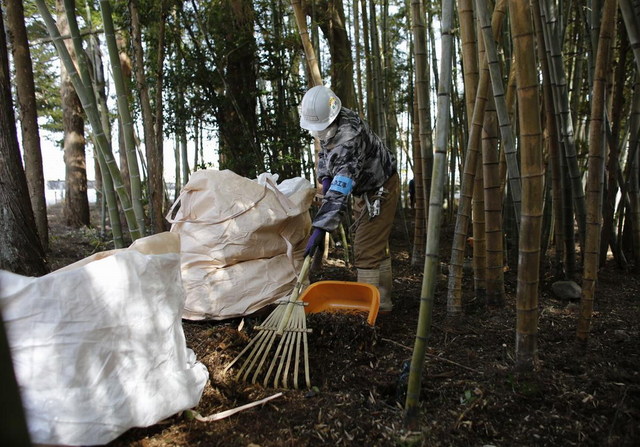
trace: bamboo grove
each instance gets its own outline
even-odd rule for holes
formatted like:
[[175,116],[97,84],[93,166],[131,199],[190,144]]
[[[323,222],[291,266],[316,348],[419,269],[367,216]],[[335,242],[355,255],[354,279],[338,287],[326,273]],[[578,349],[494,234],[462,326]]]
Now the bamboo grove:
[[[70,93],[77,97],[81,134],[86,129],[96,156],[100,196],[105,203],[115,248],[148,233],[165,230],[164,216],[171,196],[163,176],[164,149],[171,143],[176,163],[176,191],[187,182],[190,171],[206,167],[205,154],[215,154],[215,166],[251,177],[265,171],[314,179],[313,141],[298,127],[297,106],[307,87],[323,83],[331,86],[346,106],[358,111],[396,154],[403,181],[403,206],[408,207],[408,181],[415,179],[415,195],[412,264],[423,267],[420,313],[406,402],[407,420],[412,420],[417,407],[439,271],[447,266],[446,311],[452,320],[464,311],[463,277],[469,256],[473,267],[473,295],[490,306],[505,306],[504,271],[517,271],[516,367],[531,371],[537,365],[539,288],[542,273],[581,284],[582,294],[574,337],[582,346],[588,341],[599,270],[610,257],[618,268],[631,270],[640,265],[640,166],[638,152],[640,132],[640,0],[454,0],[356,1],[177,0],[147,1],[3,0],[17,95],[16,110],[21,125],[27,189],[16,179],[13,192],[29,198],[35,235],[3,236],[46,251],[46,210],[43,224],[42,169],[38,145],[26,138],[39,130],[28,110],[36,110],[55,121],[35,96],[71,109]],[[46,89],[43,62],[45,53],[61,67],[63,96]],[[440,242],[445,228],[453,231],[452,251],[443,254]],[[66,143],[72,121],[64,119],[65,159],[74,163]],[[12,138],[3,143],[3,152],[18,145]],[[26,61],[20,49],[32,49]],[[26,66],[32,77],[18,75]],[[106,48],[107,60],[102,60],[100,48]],[[3,266],[12,264],[3,253]],[[21,198],[13,206],[25,208]]]

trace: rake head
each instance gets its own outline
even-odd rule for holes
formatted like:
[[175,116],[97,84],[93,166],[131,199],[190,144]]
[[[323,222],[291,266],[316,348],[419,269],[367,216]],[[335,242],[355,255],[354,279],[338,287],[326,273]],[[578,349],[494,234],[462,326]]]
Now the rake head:
[[[287,389],[292,381],[294,388],[299,388],[299,377],[303,369],[306,386],[311,387],[310,383],[307,334],[312,331],[306,327],[306,318],[304,310],[304,303],[300,301],[281,301],[276,308],[261,325],[254,327],[259,331],[244,349],[230,364],[226,366],[225,371],[244,359],[236,374],[236,380],[249,381],[256,383],[261,381],[266,388],[272,380],[274,388],[282,387]],[[301,361],[303,368],[299,368]]]

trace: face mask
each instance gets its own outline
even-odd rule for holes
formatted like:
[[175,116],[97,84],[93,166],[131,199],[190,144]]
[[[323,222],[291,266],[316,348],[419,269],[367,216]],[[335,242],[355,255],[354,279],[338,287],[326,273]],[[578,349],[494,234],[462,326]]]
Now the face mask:
[[323,141],[327,141],[335,135],[337,131],[337,124],[333,124],[321,131],[310,131],[311,135]]

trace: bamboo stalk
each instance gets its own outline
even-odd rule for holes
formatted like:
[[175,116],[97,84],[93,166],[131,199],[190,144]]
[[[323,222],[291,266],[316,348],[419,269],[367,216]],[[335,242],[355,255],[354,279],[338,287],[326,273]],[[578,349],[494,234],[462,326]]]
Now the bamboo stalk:
[[[462,278],[465,249],[471,211],[471,205],[479,148],[481,141],[481,130],[483,125],[487,91],[489,86],[489,74],[487,66],[487,59],[483,58],[480,62],[480,78],[474,108],[472,124],[466,151],[460,189],[460,198],[453,240],[449,272],[447,302],[447,313],[452,316],[462,312]],[[494,35],[499,35],[505,15],[506,1],[500,0],[496,5],[493,15],[493,27]]]
[[588,339],[595,295],[595,291],[598,274],[598,265],[599,247],[602,223],[602,195],[604,179],[604,165],[605,147],[603,137],[604,131],[605,98],[608,69],[611,57],[611,49],[617,4],[617,0],[605,0],[599,37],[594,77],[589,138],[589,156],[586,193],[588,197],[587,204],[587,229],[584,258],[584,266],[579,316],[576,334],[578,341],[586,343]]
[[544,39],[541,13],[539,0],[533,0],[532,3],[538,53],[542,72],[544,105],[545,109],[545,139],[549,154],[549,163],[551,167],[552,182],[552,210],[554,225],[555,255],[557,273],[567,274],[565,258],[565,238],[564,207],[563,180],[560,159],[561,155],[560,151],[557,124],[553,106],[553,97],[548,60],[546,56],[546,44]]
[[[126,89],[120,63],[120,57],[115,37],[115,32],[110,1],[106,0],[100,0],[100,5],[101,9],[106,41],[116,94],[118,111],[121,121],[124,138],[127,162],[130,174],[131,188],[131,197],[133,208],[140,231],[144,235],[145,223],[145,215],[142,203],[142,186],[138,161],[136,154],[136,148],[133,125],[133,121],[127,97],[128,93]],[[65,0],[66,2],[75,0]]]
[[515,57],[518,62],[516,71],[522,168],[522,190],[523,194],[521,230],[519,240],[518,282],[516,304],[517,310],[516,333],[516,360],[518,365],[530,371],[537,362],[538,287],[539,283],[541,225],[543,210],[543,195],[544,169],[542,155],[541,129],[538,96],[538,77],[535,54],[535,45],[531,11],[529,3],[518,0],[509,0],[509,12]]
[[44,0],[36,0],[37,7],[45,23],[47,30],[53,41],[57,51],[69,74],[72,82],[84,109],[91,124],[98,150],[102,152],[106,166],[111,174],[114,183],[114,187],[120,201],[129,229],[132,240],[138,239],[142,235],[137,225],[137,220],[132,208],[131,201],[124,185],[120,171],[111,151],[100,119],[92,89],[85,84],[77,71],[57,28]]
[[453,35],[452,31],[453,19],[453,0],[443,0],[442,5],[441,38],[441,60],[438,90],[435,151],[428,223],[428,234],[421,295],[418,325],[411,363],[405,406],[405,421],[407,425],[414,426],[417,419],[418,407],[426,349],[426,342],[431,330],[431,326],[435,288],[440,265],[439,256],[439,246],[444,185],[446,180],[447,162],[447,148],[449,140],[449,110],[451,98],[450,92],[451,84],[452,54]]
[[559,36],[555,24],[556,20],[554,10],[547,2],[541,2],[541,15],[544,26],[544,35],[549,62],[555,109],[560,130],[561,142],[563,147],[569,174],[572,194],[581,245],[584,246],[585,233],[586,205],[581,173],[578,164],[571,110],[569,104],[567,79],[564,69]]
[[505,97],[505,91],[503,83],[501,70],[494,38],[495,33],[491,32],[492,26],[489,17],[489,13],[486,3],[478,0],[477,1],[478,18],[480,22],[483,35],[483,39],[495,105],[506,161],[509,185],[511,192],[517,227],[519,228],[521,219],[520,215],[521,203],[521,189],[518,156],[515,145],[515,141]]

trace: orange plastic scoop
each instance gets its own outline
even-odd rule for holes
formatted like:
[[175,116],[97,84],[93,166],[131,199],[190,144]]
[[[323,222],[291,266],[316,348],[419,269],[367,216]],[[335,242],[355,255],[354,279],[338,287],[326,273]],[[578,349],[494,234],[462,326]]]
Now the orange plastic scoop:
[[341,281],[319,281],[310,285],[300,296],[300,300],[309,304],[305,306],[305,313],[313,313],[326,311],[335,312],[359,312],[368,313],[367,321],[370,325],[374,325],[377,317],[380,297],[377,287],[365,283]]

